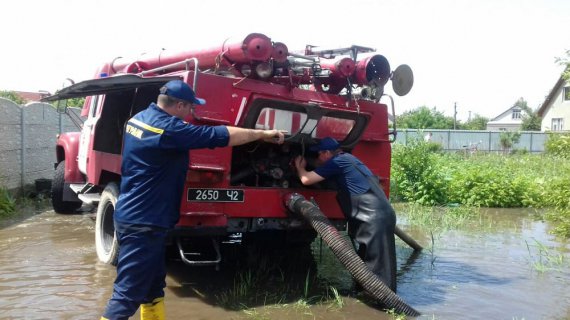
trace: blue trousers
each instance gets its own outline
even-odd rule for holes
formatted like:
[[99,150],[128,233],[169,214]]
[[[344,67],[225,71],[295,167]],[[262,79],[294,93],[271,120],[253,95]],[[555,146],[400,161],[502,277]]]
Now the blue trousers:
[[119,254],[117,268],[117,275],[112,296],[108,303],[103,316],[109,320],[127,319],[135,313],[141,304],[148,303],[159,297],[164,297],[164,292],[166,272],[165,261],[165,246],[166,230],[158,230],[147,227],[140,228],[117,228],[117,234],[119,246]]

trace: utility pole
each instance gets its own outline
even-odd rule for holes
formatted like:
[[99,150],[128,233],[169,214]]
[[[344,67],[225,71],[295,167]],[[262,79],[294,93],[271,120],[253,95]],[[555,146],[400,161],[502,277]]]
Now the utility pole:
[[468,120],[470,123],[471,119],[471,111],[468,111],[469,115],[468,116]]
[[456,130],[456,122],[457,110],[457,106],[455,101],[454,106],[454,118],[453,129]]

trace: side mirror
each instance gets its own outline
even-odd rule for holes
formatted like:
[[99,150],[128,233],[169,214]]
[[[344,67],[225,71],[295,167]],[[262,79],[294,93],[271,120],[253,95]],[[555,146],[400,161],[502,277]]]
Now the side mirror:
[[62,100],[57,100],[55,104],[56,111],[59,113],[66,113],[67,111],[68,104],[68,100],[66,99]]
[[[59,113],[65,113],[67,112],[68,104],[68,100],[66,99],[64,100],[57,100],[56,105],[55,103],[56,111]],[[64,80],[69,83],[69,87],[70,86],[75,84],[75,81],[69,78],[67,78]],[[65,81],[64,83],[63,87],[65,88]]]

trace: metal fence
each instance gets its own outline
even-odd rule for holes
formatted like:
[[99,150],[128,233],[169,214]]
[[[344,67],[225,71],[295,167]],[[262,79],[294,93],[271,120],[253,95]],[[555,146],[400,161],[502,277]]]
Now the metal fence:
[[[422,130],[414,129],[397,129],[396,143],[406,144],[413,139],[424,139],[430,133],[432,134],[430,141],[441,144],[444,150],[453,151],[464,150],[494,152],[503,151],[500,141],[500,135],[502,131],[454,130],[448,130],[426,129]],[[545,144],[548,138],[547,134],[543,132],[525,131],[520,131],[521,135],[518,143],[514,144],[511,149],[514,150],[525,150],[532,153],[539,153],[544,152]]]

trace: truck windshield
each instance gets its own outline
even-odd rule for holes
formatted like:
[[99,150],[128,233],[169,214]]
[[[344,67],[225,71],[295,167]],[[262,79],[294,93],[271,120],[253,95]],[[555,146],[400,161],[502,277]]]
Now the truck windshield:
[[306,113],[298,111],[287,110],[265,107],[260,112],[255,125],[256,129],[274,129],[288,131],[287,135],[293,136],[300,132],[311,136],[318,139],[329,136],[334,138],[340,141],[344,140],[351,131],[355,125],[355,120],[330,116],[323,116],[318,119],[309,119]]

